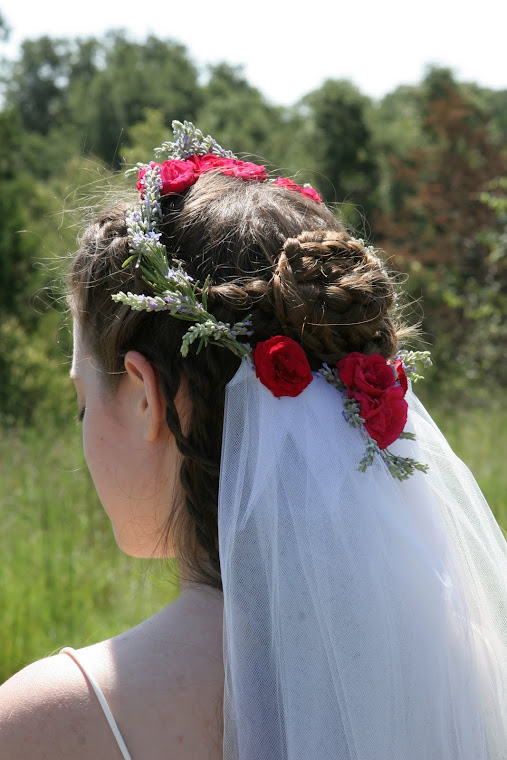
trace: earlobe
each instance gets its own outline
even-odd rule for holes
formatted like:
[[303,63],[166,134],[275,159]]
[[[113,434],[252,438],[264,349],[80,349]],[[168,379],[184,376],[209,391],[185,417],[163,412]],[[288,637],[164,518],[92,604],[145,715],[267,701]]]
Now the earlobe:
[[160,386],[158,372],[153,366],[139,351],[129,351],[125,357],[124,363],[126,372],[132,388],[136,409],[136,413],[140,415],[145,440],[152,442],[156,441],[165,423],[165,401]]

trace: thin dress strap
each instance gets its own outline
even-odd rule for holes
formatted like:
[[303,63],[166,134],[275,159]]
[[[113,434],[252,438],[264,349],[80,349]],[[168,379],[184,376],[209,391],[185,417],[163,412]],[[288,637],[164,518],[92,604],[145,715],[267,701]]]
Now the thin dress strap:
[[122,754],[124,760],[132,760],[129,752],[122,737],[116,722],[109,707],[101,689],[97,682],[90,672],[86,669],[73,648],[69,647],[65,647],[59,652],[68,655],[74,660],[88,680],[94,691]]

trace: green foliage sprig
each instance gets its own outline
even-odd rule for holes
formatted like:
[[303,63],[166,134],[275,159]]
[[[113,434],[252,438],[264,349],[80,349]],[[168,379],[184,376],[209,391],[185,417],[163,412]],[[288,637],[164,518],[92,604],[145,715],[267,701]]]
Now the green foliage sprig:
[[433,365],[430,351],[415,351],[403,350],[398,353],[395,358],[397,359],[401,359],[406,374],[410,376],[413,383],[415,383],[421,379],[424,379],[424,375],[418,374],[417,366],[418,364],[429,367]]
[[156,294],[151,296],[120,292],[112,296],[113,300],[129,306],[133,311],[168,311],[171,315],[180,319],[195,322],[182,338],[181,355],[187,357],[190,345],[199,340],[196,354],[205,346],[212,343],[224,346],[240,357],[246,356],[251,353],[250,345],[236,340],[241,336],[248,336],[253,333],[249,330],[251,323],[248,319],[232,325],[219,321],[207,309],[207,290],[209,286],[209,276],[205,281],[202,289],[199,289],[199,281],[195,282],[181,267],[158,272],[141,262],[140,267],[143,272],[143,277]]

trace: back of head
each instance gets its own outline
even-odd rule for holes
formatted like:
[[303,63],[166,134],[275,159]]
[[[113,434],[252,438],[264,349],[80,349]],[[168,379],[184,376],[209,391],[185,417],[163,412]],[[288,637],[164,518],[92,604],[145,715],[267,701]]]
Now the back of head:
[[[403,328],[393,322],[394,285],[374,251],[349,235],[330,210],[306,195],[269,182],[249,182],[212,171],[203,175],[186,191],[162,198],[161,239],[173,261],[180,262],[187,273],[201,283],[209,276],[208,310],[221,321],[232,323],[251,317],[252,345],[276,335],[287,335],[302,346],[314,371],[324,362],[333,363],[352,351],[393,357]],[[119,205],[104,212],[85,232],[73,263],[70,284],[70,299],[74,317],[80,324],[85,341],[107,375],[113,394],[122,372],[125,354],[132,349],[142,352],[157,369],[167,405],[166,418],[182,456],[181,474],[182,502],[168,513],[167,532],[175,536],[180,569],[186,577],[221,589],[217,520],[219,475],[225,388],[239,366],[240,359],[222,346],[210,345],[197,354],[193,346],[185,358],[180,353],[182,338],[189,325],[164,312],[147,313],[113,302],[112,295],[118,292],[147,293],[147,285],[133,264],[121,269],[129,254],[126,205]],[[184,434],[174,401],[183,378],[191,404],[191,416]]]

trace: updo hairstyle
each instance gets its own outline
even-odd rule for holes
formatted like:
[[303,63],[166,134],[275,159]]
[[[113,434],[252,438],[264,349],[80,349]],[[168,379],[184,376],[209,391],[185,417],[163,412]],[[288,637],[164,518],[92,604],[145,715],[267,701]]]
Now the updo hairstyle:
[[[205,174],[185,193],[163,198],[162,242],[190,275],[201,282],[210,274],[209,309],[219,319],[233,324],[251,314],[253,335],[251,345],[280,333],[300,342],[314,371],[326,361],[331,364],[353,351],[393,357],[404,329],[392,321],[394,286],[380,259],[358,241],[350,237],[329,209],[300,193],[269,183],[249,182],[211,172]],[[70,304],[89,349],[104,370],[113,395],[124,370],[124,358],[129,349],[141,352],[158,371],[166,404],[166,420],[181,453],[181,497],[169,512],[163,543],[171,533],[181,574],[189,579],[222,590],[218,544],[217,512],[225,389],[241,361],[225,347],[209,345],[197,355],[194,345],[185,359],[180,354],[181,339],[190,324],[163,313],[136,312],[111,300],[115,292],[149,293],[133,264],[121,269],[129,254],[126,223],[127,205],[118,205],[102,213],[84,234],[70,276]],[[183,377],[192,406],[185,436],[174,400]]]

